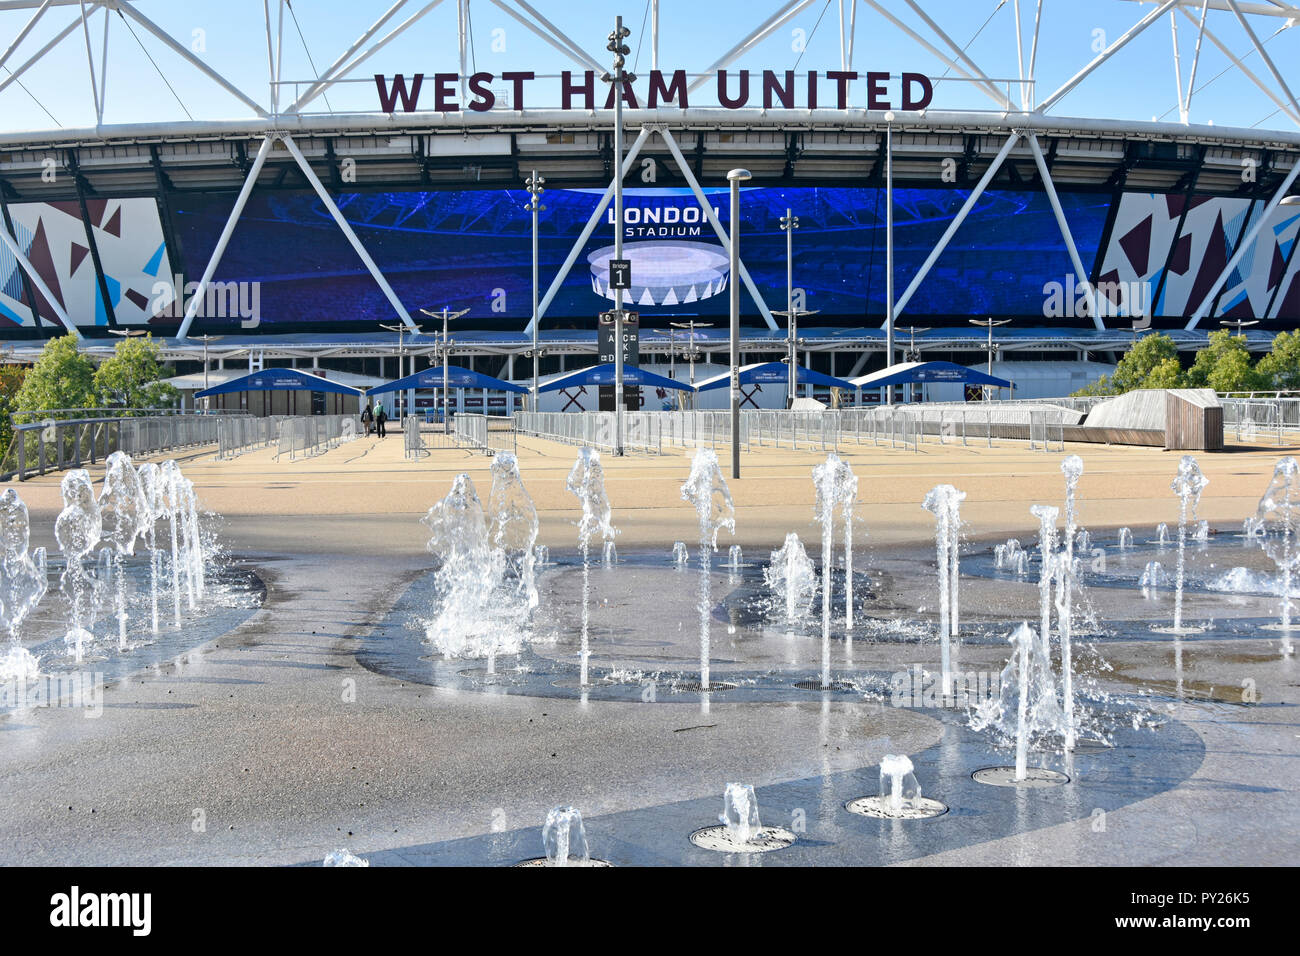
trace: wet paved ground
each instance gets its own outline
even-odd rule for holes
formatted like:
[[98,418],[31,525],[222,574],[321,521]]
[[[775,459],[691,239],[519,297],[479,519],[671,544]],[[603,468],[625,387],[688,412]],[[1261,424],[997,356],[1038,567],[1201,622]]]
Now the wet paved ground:
[[[507,864],[540,854],[540,824],[551,806],[567,802],[583,809],[593,854],[619,864],[995,863],[1290,863],[1300,849],[1297,659],[1280,654],[1278,633],[1261,629],[1277,598],[1196,592],[1187,599],[1190,620],[1238,616],[1240,631],[1175,640],[1142,629],[1082,638],[1078,655],[1085,706],[1104,700],[1110,748],[1076,755],[1032,754],[1030,762],[1068,773],[1071,783],[1043,790],[1013,790],[976,784],[970,773],[1012,759],[954,709],[892,706],[890,675],[937,666],[933,621],[932,559],[925,548],[862,548],[861,631],[833,637],[833,675],[853,688],[824,693],[815,687],[821,653],[816,628],[766,627],[752,609],[762,548],[745,556],[755,567],[734,575],[716,567],[710,582],[714,677],[738,686],[706,696],[683,688],[698,666],[697,572],[669,566],[668,547],[627,552],[618,568],[592,570],[594,673],[622,675],[583,696],[575,684],[574,606],[580,573],[560,547],[542,580],[550,593],[542,619],[555,639],[532,648],[530,660],[545,676],[511,675],[505,658],[498,679],[486,681],[479,662],[440,663],[409,624],[428,605],[427,556],[378,557],[346,519],[226,521],[225,538],[244,545],[236,559],[266,583],[266,606],[164,661],[140,658],[141,669],[109,686],[98,720],[69,709],[41,709],[0,719],[0,863],[315,863],[343,845],[376,864]],[[1010,625],[1037,615],[1037,586],[979,570],[990,541],[968,541],[959,668],[996,673],[1005,663]],[[754,783],[764,823],[794,828],[801,839],[787,850],[745,857],[711,854],[688,843],[691,831],[717,822],[725,782]],[[843,804],[878,789],[876,766],[885,753],[910,753],[925,794],[950,806],[941,818],[903,823],[849,815]],[[1104,588],[1095,581],[1086,596],[1100,616],[1147,624],[1163,619],[1169,607],[1128,584]]]

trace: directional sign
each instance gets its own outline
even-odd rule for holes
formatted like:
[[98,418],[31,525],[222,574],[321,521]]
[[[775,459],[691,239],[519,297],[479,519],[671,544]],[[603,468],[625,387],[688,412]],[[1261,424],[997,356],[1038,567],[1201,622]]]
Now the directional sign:
[[631,290],[631,265],[629,259],[610,259],[609,264],[609,289],[614,290]]

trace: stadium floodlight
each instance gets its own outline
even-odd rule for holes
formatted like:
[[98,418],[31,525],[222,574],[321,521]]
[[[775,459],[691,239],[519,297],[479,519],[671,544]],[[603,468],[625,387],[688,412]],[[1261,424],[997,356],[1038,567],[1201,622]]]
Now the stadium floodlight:
[[[396,331],[399,336],[398,365],[398,379],[405,376],[403,361],[404,351],[404,335],[409,327],[404,322],[391,325],[381,323],[380,328],[389,331]],[[406,414],[413,414],[414,404],[414,388],[408,389],[404,405]],[[417,325],[412,325],[408,329],[414,334],[420,334],[423,330]],[[412,355],[411,372],[414,375],[414,355]]]
[[1242,330],[1246,327],[1253,326],[1259,324],[1259,320],[1248,320],[1236,319],[1234,320],[1220,320],[1219,324],[1227,328],[1236,327],[1238,337],[1243,334]]
[[471,310],[467,309],[452,312],[445,305],[439,313],[421,308],[421,313],[434,318],[441,318],[443,323],[442,336],[442,360],[443,372],[442,407],[443,413],[444,435],[448,435],[450,431],[449,398],[449,352],[450,344],[448,336],[448,323],[466,314]]
[[739,310],[739,200],[740,183],[752,179],[752,172],[738,167],[728,172],[727,177],[730,187],[729,274],[728,282],[730,297],[731,426],[732,470],[732,479],[740,479],[740,423]]
[[539,398],[538,363],[541,353],[539,345],[539,318],[538,314],[539,270],[539,213],[547,208],[538,201],[544,190],[545,179],[534,169],[525,184],[530,196],[530,203],[524,208],[531,213],[532,237],[532,344],[531,356],[532,360],[532,378],[531,411],[537,412]]
[[[624,152],[623,105],[624,85],[633,82],[636,76],[624,70],[625,58],[631,51],[623,41],[631,35],[631,31],[623,26],[622,16],[617,16],[614,31],[609,34],[606,50],[614,54],[612,71],[602,75],[602,80],[611,84],[614,103],[614,164],[615,243],[613,261],[623,262],[623,235],[625,230],[623,207],[623,172]],[[630,283],[630,269],[626,270],[621,281],[615,283],[611,267],[610,291],[614,296],[615,379],[614,390],[615,424],[614,456],[624,455],[624,415],[625,411],[623,345],[624,335],[623,324],[624,320],[623,299],[626,283]]]
[[[992,378],[993,356],[994,352],[993,339],[993,327],[1011,323],[1011,319],[996,320],[991,317],[984,320],[969,319],[970,324],[988,329],[987,349],[988,359],[987,374]],[[983,391],[986,401],[991,400],[992,394],[992,385],[985,385]]]
[[797,310],[794,303],[792,238],[793,231],[799,227],[799,218],[793,214],[792,209],[787,208],[786,213],[779,221],[780,227],[786,234],[787,282],[787,311],[773,310],[772,314],[786,317],[788,322],[787,344],[789,371],[787,407],[791,406],[796,395],[797,385],[797,357],[796,346],[798,322],[799,315],[815,315],[820,310]]

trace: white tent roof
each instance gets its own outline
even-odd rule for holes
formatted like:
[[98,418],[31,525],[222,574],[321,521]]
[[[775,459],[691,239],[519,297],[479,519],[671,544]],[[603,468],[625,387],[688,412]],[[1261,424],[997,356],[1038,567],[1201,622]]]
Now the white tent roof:
[[[204,380],[204,373],[200,371],[163,380],[180,391],[196,391],[219,385],[250,374],[247,368],[226,369],[208,369],[206,386]],[[295,371],[319,376],[333,382],[361,389],[365,389],[387,383],[389,379],[340,371],[317,368],[300,368]]]

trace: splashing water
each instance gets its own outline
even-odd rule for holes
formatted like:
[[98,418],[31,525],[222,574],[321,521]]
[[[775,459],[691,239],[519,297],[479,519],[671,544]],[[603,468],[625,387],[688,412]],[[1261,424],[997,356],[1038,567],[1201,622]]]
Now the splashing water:
[[685,568],[689,562],[689,550],[684,542],[679,541],[674,543],[672,554],[672,558],[675,565],[680,569]]
[[542,832],[545,855],[550,866],[566,866],[573,862],[579,865],[586,865],[590,859],[583,820],[580,811],[571,806],[558,806],[549,811]]
[[115,614],[118,624],[119,649],[125,649],[127,629],[125,558],[134,554],[136,542],[150,515],[150,505],[146,499],[133,463],[128,455],[119,451],[111,454],[106,461],[106,472],[99,499],[101,519],[101,540],[112,548],[112,563],[111,576],[115,584]]
[[822,667],[821,682],[823,688],[830,688],[830,631],[833,579],[832,560],[835,518],[837,511],[842,516],[845,532],[845,589],[846,629],[852,628],[852,581],[851,530],[853,505],[857,492],[857,478],[847,464],[831,452],[824,463],[814,467],[812,475],[816,493],[815,517],[821,523],[822,543]]
[[45,548],[39,547],[29,554],[30,524],[28,508],[12,487],[0,495],[0,626],[8,634],[9,646],[0,658],[0,681],[34,678],[40,670],[36,658],[21,646],[21,624],[45,595],[47,588],[47,561]]
[[590,546],[593,539],[612,540],[618,532],[611,524],[612,511],[604,485],[603,470],[599,453],[593,449],[581,448],[566,482],[566,489],[578,497],[582,505],[582,516],[578,523],[578,538],[583,560],[583,594],[580,662],[581,686],[588,686],[590,647],[590,615],[589,608],[590,586]]
[[959,585],[959,559],[960,503],[967,496],[950,485],[944,484],[931,489],[924,500],[922,507],[936,517],[936,555],[940,596],[939,625],[941,648],[941,689],[944,697],[952,695],[951,639],[957,632],[957,597]]
[[605,541],[602,552],[602,563],[606,568],[613,567],[617,562],[617,547],[613,541]]
[[716,452],[709,448],[699,448],[695,454],[690,474],[681,487],[681,498],[694,505],[699,520],[700,572],[699,618],[700,636],[700,687],[705,690],[709,689],[710,667],[710,615],[711,601],[709,575],[712,550],[716,549],[718,532],[724,528],[734,535],[735,528],[735,512],[733,500],[719,468]]
[[354,855],[347,848],[340,848],[328,853],[323,862],[323,867],[370,867],[370,862]]
[[1178,529],[1178,549],[1175,579],[1175,600],[1173,626],[1176,631],[1182,628],[1184,586],[1185,582],[1185,558],[1188,521],[1194,519],[1202,492],[1208,484],[1208,480],[1202,473],[1194,456],[1184,455],[1180,460],[1176,477],[1171,483],[1171,488],[1180,500],[1180,509]]
[[1145,597],[1150,597],[1167,579],[1160,562],[1152,561],[1147,563],[1139,580],[1139,584]]
[[1210,530],[1208,520],[1202,519],[1198,523],[1192,539],[1199,545],[1204,545],[1208,543]]
[[733,544],[729,547],[728,556],[727,567],[733,569],[740,568],[743,563],[743,556],[741,546]]
[[756,799],[752,785],[735,783],[727,783],[724,794],[724,809],[718,820],[726,827],[729,836],[738,843],[749,843],[761,835],[762,829]]
[[764,571],[765,582],[784,603],[786,625],[792,624],[805,614],[816,587],[815,568],[797,534],[792,532],[787,534],[783,546],[771,553],[770,564]]
[[93,583],[83,564],[85,558],[100,540],[101,526],[100,515],[89,473],[84,469],[74,469],[65,475],[61,483],[61,493],[64,506],[55,522],[55,536],[65,560],[65,570],[61,576],[60,587],[68,601],[69,617],[65,641],[72,650],[76,662],[81,662],[85,645],[93,639],[86,626],[92,613]]
[[1133,539],[1131,529],[1127,527],[1124,527],[1119,530],[1118,543],[1118,547],[1122,550],[1127,550],[1133,548]]
[[1037,740],[1065,735],[1067,727],[1064,714],[1056,698],[1054,682],[1050,681],[1051,661],[1043,656],[1041,641],[1035,639],[1035,631],[1026,623],[1022,623],[1007,637],[1013,651],[1000,675],[997,694],[978,704],[971,713],[969,726],[976,731],[992,731],[999,739],[1014,743],[1016,755],[1016,780],[1025,780],[1028,748]]
[[142,518],[140,535],[144,537],[150,560],[151,631],[155,634],[159,633],[159,597],[158,584],[161,561],[161,555],[156,542],[157,521],[166,516],[163,500],[162,479],[159,467],[153,463],[146,463],[139,466],[138,477],[145,508]]
[[1078,455],[1070,455],[1061,462],[1061,469],[1066,481],[1065,508],[1065,551],[1064,562],[1058,574],[1058,628],[1060,636],[1062,683],[1062,699],[1065,745],[1067,751],[1073,750],[1075,741],[1075,715],[1072,664],[1072,625],[1074,580],[1076,572],[1074,557],[1074,549],[1077,530],[1077,486],[1084,469],[1084,463]]
[[1051,699],[1055,701],[1055,690],[1051,686],[1050,652],[1052,597],[1052,585],[1056,569],[1060,562],[1056,550],[1056,524],[1060,511],[1056,506],[1035,505],[1030,508],[1031,514],[1040,520],[1039,542],[1041,566],[1039,583],[1040,599],[1040,619],[1038,647],[1039,657],[1046,665],[1046,676],[1049,686],[1040,688],[1045,696],[1050,690]]
[[886,754],[881,761],[879,771],[880,797],[888,810],[894,814],[901,814],[905,808],[917,802],[921,796],[921,789],[915,776],[913,763],[907,755]]
[[1293,652],[1290,632],[1292,607],[1291,598],[1293,573],[1300,562],[1300,550],[1297,546],[1296,535],[1300,528],[1300,465],[1294,457],[1287,456],[1278,461],[1270,484],[1260,501],[1256,513],[1261,530],[1260,543],[1266,553],[1276,564],[1281,581],[1280,615],[1283,634],[1282,652],[1289,655]]
[[[442,558],[434,580],[439,605],[433,618],[425,622],[426,639],[447,657],[487,657],[489,674],[495,671],[495,657],[500,653],[517,652],[523,641],[523,622],[529,610],[527,589],[506,580],[507,552],[491,543],[485,511],[468,474],[460,474],[453,480],[451,491],[420,520],[431,530],[426,549]],[[531,540],[524,547],[531,549]]]
[[1168,526],[1166,522],[1161,522],[1156,527],[1156,542],[1159,548],[1163,550],[1168,546]]
[[535,549],[535,567],[543,566],[549,563],[549,548],[545,545],[538,545]]
[[537,607],[539,602],[535,576],[535,566],[546,561],[545,546],[534,547],[538,533],[538,515],[534,504],[522,481],[516,456],[512,453],[501,451],[494,456],[490,470],[493,481],[488,501],[487,513],[490,522],[489,537],[491,546],[504,554],[508,578],[516,585],[515,594],[530,610]]

